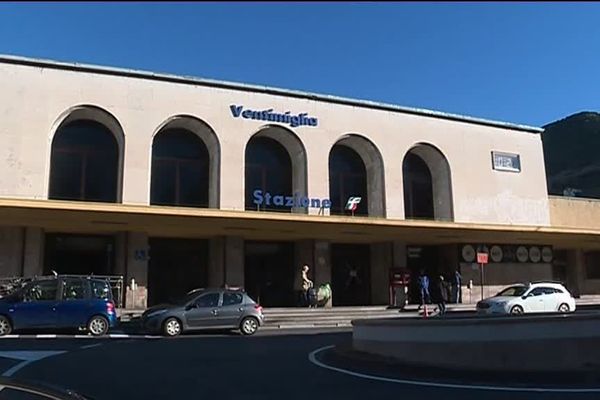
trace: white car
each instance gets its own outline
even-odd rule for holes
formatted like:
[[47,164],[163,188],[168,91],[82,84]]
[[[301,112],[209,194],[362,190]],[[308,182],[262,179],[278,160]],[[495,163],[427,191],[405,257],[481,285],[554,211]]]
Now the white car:
[[496,296],[485,299],[477,303],[476,309],[478,314],[516,314],[531,313],[554,312],[566,313],[575,311],[576,307],[575,299],[562,284],[549,282],[538,282],[527,284],[519,284],[508,287],[501,291]]

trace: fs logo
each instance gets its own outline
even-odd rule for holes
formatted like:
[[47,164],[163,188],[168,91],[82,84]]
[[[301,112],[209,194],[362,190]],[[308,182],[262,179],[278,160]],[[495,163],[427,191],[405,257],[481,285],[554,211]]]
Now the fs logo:
[[349,198],[346,204],[345,209],[353,212],[356,211],[357,208],[361,201],[361,197],[349,197]]

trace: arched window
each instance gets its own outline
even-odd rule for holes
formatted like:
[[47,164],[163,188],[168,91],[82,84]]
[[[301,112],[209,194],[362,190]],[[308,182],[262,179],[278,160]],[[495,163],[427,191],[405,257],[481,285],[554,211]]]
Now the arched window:
[[450,167],[444,155],[433,146],[425,144],[418,144],[408,151],[403,161],[403,178],[405,213],[405,218],[447,220],[453,220],[451,181]]
[[204,207],[209,207],[209,155],[206,145],[196,134],[184,129],[166,129],[159,132],[154,139],[152,150],[151,204],[162,205]]
[[119,148],[113,132],[99,122],[84,119],[69,122],[59,127],[53,138],[51,153],[49,199],[84,201],[118,202],[119,168]]
[[329,165],[331,208],[330,213],[333,215],[342,215],[351,214],[352,212],[345,209],[346,203],[350,197],[360,197],[361,200],[354,211],[354,215],[369,215],[368,208],[369,199],[367,187],[367,175],[365,166],[359,154],[351,148],[337,143],[331,150],[329,158]]
[[291,212],[291,207],[285,205],[275,205],[272,200],[267,202],[266,200],[260,205],[255,204],[254,199],[254,190],[260,190],[264,193],[269,193],[272,195],[280,195],[289,196],[293,195],[293,185],[292,162],[287,151],[277,140],[264,136],[255,136],[251,138],[246,147],[245,158],[245,190],[246,194],[245,205],[246,210],[263,210],[285,212]]

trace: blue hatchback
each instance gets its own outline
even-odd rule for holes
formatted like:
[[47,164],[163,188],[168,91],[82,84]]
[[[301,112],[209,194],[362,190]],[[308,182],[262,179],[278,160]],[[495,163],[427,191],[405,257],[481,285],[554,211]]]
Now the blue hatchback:
[[63,276],[37,278],[10,295],[0,300],[0,336],[7,335],[14,331],[29,329],[84,329],[95,336],[105,335],[110,328],[117,326],[117,319],[116,312],[109,283],[105,280],[89,277]]

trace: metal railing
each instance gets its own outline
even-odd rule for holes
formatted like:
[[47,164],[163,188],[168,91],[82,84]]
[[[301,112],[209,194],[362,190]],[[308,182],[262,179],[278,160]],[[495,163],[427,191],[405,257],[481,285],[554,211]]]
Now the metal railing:
[[108,282],[112,292],[114,302],[117,308],[122,308],[124,304],[124,277],[120,275],[82,275],[61,274],[57,275],[47,275],[28,277],[20,277],[16,276],[12,277],[0,277],[0,298],[7,296],[19,289],[29,282],[39,280],[55,279],[58,277],[64,277],[94,279],[105,280]]

